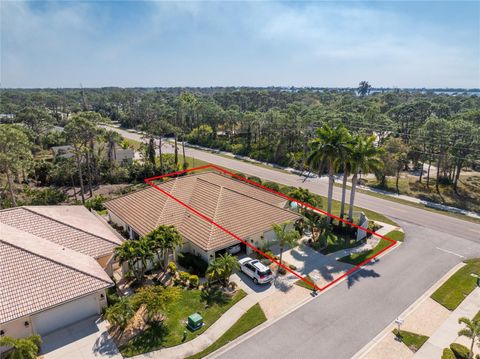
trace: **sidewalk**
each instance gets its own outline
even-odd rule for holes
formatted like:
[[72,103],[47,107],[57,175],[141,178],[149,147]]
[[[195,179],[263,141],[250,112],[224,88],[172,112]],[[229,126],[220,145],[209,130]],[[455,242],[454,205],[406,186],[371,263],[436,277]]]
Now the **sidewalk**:
[[[447,319],[428,340],[414,356],[415,359],[435,359],[441,357],[443,349],[449,347],[450,344],[456,341],[462,340],[462,344],[466,344],[463,340],[458,337],[458,331],[465,326],[458,324],[458,318],[465,317],[472,319],[480,310],[480,288],[477,288],[465,298],[458,308],[453,311]],[[478,346],[474,348],[475,353],[480,353]]]

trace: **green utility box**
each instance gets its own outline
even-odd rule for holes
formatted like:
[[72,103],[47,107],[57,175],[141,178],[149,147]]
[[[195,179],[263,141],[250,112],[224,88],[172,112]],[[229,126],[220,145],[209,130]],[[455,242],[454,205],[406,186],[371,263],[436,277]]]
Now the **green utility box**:
[[203,325],[203,320],[202,316],[198,313],[194,313],[188,317],[188,327],[192,330],[196,330],[202,327]]

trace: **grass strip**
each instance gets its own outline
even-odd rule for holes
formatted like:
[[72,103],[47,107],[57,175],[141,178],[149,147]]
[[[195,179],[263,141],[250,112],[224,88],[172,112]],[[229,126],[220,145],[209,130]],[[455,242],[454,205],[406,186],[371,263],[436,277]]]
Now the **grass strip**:
[[392,332],[411,350],[414,352],[418,351],[429,338],[430,337],[426,336],[411,332],[402,330],[398,331],[398,329],[394,329]]
[[258,303],[257,303],[246,312],[218,339],[212,344],[208,347],[202,351],[194,355],[187,358],[188,359],[198,359],[202,358],[215,351],[247,332],[266,321],[267,319],[263,311]]
[[480,275],[480,258],[465,260],[466,265],[460,269],[455,273],[440,287],[431,295],[431,298],[451,311],[455,310],[466,297],[474,290],[477,285],[477,279],[472,274]]
[[391,245],[391,242],[387,241],[388,240],[381,239],[379,243],[372,249],[366,251],[355,253],[351,253],[350,255],[340,258],[339,261],[350,264],[354,265],[358,265],[364,261],[374,256],[380,252],[384,249]]

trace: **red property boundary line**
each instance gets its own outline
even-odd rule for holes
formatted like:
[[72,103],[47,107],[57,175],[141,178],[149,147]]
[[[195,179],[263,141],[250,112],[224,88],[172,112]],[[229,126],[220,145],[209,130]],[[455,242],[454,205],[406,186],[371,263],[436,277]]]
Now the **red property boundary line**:
[[[212,164],[202,166],[162,175],[146,178],[144,182],[161,192],[203,219],[212,224],[224,232],[236,239],[264,257],[275,263],[305,282],[316,290],[323,291],[337,282],[356,271],[373,259],[377,257],[390,248],[395,245],[396,241],[353,223],[315,207],[292,198],[284,194],[266,187],[260,184]],[[214,169],[224,174],[227,174],[235,178],[287,199],[288,201],[295,202],[300,205],[321,213],[342,222],[365,231],[390,242],[391,244],[373,256],[365,260],[339,277],[328,283],[327,285],[320,287],[283,264],[279,263],[276,259],[258,249],[258,248],[245,241],[230,231],[187,204],[183,202],[174,196],[157,186],[152,181],[168,177],[178,176],[190,172],[209,168]]]

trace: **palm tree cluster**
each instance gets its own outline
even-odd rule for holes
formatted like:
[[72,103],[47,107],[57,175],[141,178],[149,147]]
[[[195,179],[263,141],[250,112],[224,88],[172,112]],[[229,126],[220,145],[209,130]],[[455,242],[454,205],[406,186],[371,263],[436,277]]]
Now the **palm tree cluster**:
[[119,261],[120,265],[126,263],[138,282],[143,282],[149,263],[151,263],[162,258],[164,259],[163,268],[167,270],[168,261],[170,254],[175,253],[176,249],[183,244],[183,239],[174,226],[168,226],[162,225],[149,233],[145,236],[138,239],[128,240],[124,242],[116,248],[114,258]]
[[21,338],[19,339],[5,336],[0,338],[0,347],[5,347],[9,348],[8,352],[5,355],[5,359],[36,359],[39,351],[40,346],[42,343],[41,337],[38,335],[33,335],[26,338]]
[[229,283],[230,283],[229,279],[233,272],[239,269],[239,264],[237,258],[228,253],[220,255],[211,262],[208,267],[206,273],[208,279],[210,283],[218,282],[224,287],[228,287]]
[[326,124],[317,130],[315,139],[310,142],[311,152],[307,159],[307,163],[312,169],[316,169],[321,176],[327,170],[329,184],[328,182],[327,212],[332,214],[333,190],[336,172],[342,171],[343,176],[341,206],[340,211],[340,217],[343,218],[345,214],[347,179],[349,175],[353,175],[350,195],[348,219],[353,220],[353,213],[356,188],[359,174],[375,172],[382,168],[383,164],[380,158],[383,150],[375,145],[376,136],[372,136],[360,135],[352,136],[346,128],[342,125],[338,125],[333,128]]

